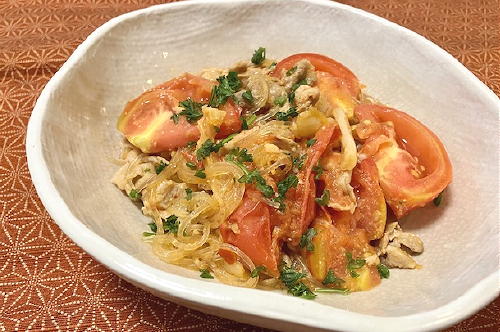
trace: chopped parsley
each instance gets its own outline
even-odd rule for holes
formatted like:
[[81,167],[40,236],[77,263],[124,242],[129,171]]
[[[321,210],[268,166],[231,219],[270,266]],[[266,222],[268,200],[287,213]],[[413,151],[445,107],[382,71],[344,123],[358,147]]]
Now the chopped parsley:
[[272,199],[279,204],[279,209],[280,211],[284,211],[285,207],[284,201],[286,197],[286,192],[291,188],[296,188],[298,184],[298,179],[296,175],[292,174],[289,174],[285,179],[281,181],[277,184],[278,196]]
[[150,232],[143,232],[143,236],[146,237],[152,236],[157,234]]
[[443,197],[443,193],[445,192],[441,192],[437,197],[433,199],[433,203],[436,207],[440,206],[441,202],[442,204]]
[[235,162],[242,163],[247,162],[251,162],[253,161],[253,157],[252,155],[248,153],[246,148],[240,149],[242,148],[236,147],[238,148],[233,149],[227,154],[225,158],[226,160],[234,163]]
[[330,195],[329,190],[325,189],[321,197],[319,198],[315,198],[315,202],[320,205],[322,206],[326,206],[329,202],[330,198]]
[[352,253],[348,252],[346,252],[347,264],[347,269],[351,277],[355,278],[359,277],[359,275],[355,270],[362,268],[365,264],[367,262],[363,259],[353,259],[352,257]]
[[330,269],[329,269],[323,281],[322,280],[322,284],[326,285],[331,284],[335,284],[337,285],[345,282],[343,279],[336,277],[334,271]]
[[233,139],[234,135],[230,135],[217,143],[213,142],[211,139],[207,139],[196,152],[196,156],[198,160],[202,160],[209,156],[212,152],[218,152],[223,146],[224,145]]
[[246,90],[244,93],[243,91],[242,98],[245,100],[249,103],[253,103],[254,99],[254,98],[251,91],[250,90]]
[[161,161],[160,163],[155,166],[155,170],[156,174],[160,174],[167,165],[165,162]]
[[277,120],[284,121],[289,121],[290,119],[295,117],[298,116],[298,112],[297,111],[294,107],[290,107],[288,111],[284,112],[277,112],[276,115],[275,114]]
[[274,99],[274,104],[281,107],[286,103],[287,97],[285,96],[281,96]]
[[187,143],[186,146],[189,149],[194,149],[196,146],[197,142],[195,141],[191,141]]
[[292,163],[293,167],[295,167],[299,170],[301,170],[303,168],[305,160],[306,160],[307,154],[302,154],[301,156],[293,157],[292,159]]
[[251,62],[257,65],[259,65],[263,62],[266,57],[266,49],[262,47],[260,47],[256,50],[255,50],[251,59]]
[[241,119],[242,123],[242,130],[248,130],[250,126],[254,123],[257,118],[258,117],[254,114],[252,114],[246,117],[242,117]]
[[245,174],[237,180],[241,183],[251,184],[255,184],[256,188],[267,198],[270,198],[274,196],[274,191],[272,187],[266,183],[265,179],[262,176],[258,171],[259,170],[255,170],[249,171],[247,169],[246,174]]
[[192,193],[193,193],[192,189],[188,188],[185,189],[186,195],[186,200],[188,200],[188,201],[192,199]]
[[152,222],[153,223],[149,223],[148,225],[153,233],[156,233],[157,231],[157,227],[156,223]]
[[297,66],[295,66],[291,67],[288,71],[287,69],[286,76],[290,76],[297,70]]
[[171,215],[165,219],[162,219],[163,227],[164,231],[167,232],[177,234],[178,230],[179,223],[180,223],[177,216],[175,215]]
[[229,97],[233,97],[234,93],[238,91],[241,87],[241,83],[236,72],[230,72],[225,76],[220,76],[217,80],[220,84],[213,87],[212,90],[209,103],[209,106],[214,107],[218,107],[226,102]]
[[308,83],[306,79],[305,78],[296,83],[292,85],[292,90],[294,93],[296,89],[297,90],[301,85],[308,85]]
[[310,228],[301,236],[299,244],[301,248],[306,248],[306,250],[311,252],[314,251],[314,245],[312,242],[313,237],[317,234],[317,232],[314,228]]
[[206,172],[205,174],[204,169],[199,169],[201,170],[197,170],[194,175],[197,177],[202,178],[200,179],[205,179],[206,177]]
[[142,194],[138,191],[136,189],[132,189],[129,193],[128,196],[133,200],[137,200],[141,198],[142,196]]
[[251,272],[251,276],[252,278],[256,278],[260,273],[261,272],[265,270],[266,268],[263,266],[258,266],[254,268]]
[[319,165],[315,165],[312,169],[312,170],[315,174],[315,177],[313,177],[317,180],[319,180],[324,171],[324,169],[318,164]]
[[[175,215],[171,215],[165,219],[162,219],[162,223],[164,232],[167,232],[176,234],[178,230],[179,222],[178,217]],[[153,222],[148,224],[151,230],[154,234],[153,235],[157,233],[157,227],[156,223]]]
[[300,280],[306,276],[306,274],[295,271],[292,267],[283,266],[280,271],[280,276],[279,278],[282,282],[288,289],[288,292],[294,296],[301,297],[307,299],[313,299],[317,296]]
[[294,103],[295,95],[295,91],[302,85],[307,85],[308,83],[306,79],[305,78],[300,81],[292,85],[292,91],[288,94],[288,98],[289,102],[293,104]]
[[231,162],[240,168],[245,174],[239,178],[238,182],[242,183],[251,184],[255,184],[256,188],[267,198],[274,196],[274,191],[272,187],[267,184],[265,180],[260,173],[256,170],[249,170],[244,164],[244,162],[249,162],[253,161],[252,155],[248,153],[246,149],[241,149],[237,148],[230,151],[225,157],[226,161]]
[[201,278],[209,279],[213,279],[215,278],[211,275],[209,270],[207,269],[201,269],[200,272],[201,272],[200,275]]
[[192,162],[186,162],[186,166],[192,170],[196,170],[197,168],[196,164]]
[[306,146],[309,147],[313,146],[317,141],[317,139],[316,138],[312,138],[306,141]]
[[388,267],[383,264],[379,264],[378,266],[377,264],[377,269],[381,278],[388,279],[390,275],[390,271],[389,271]]
[[174,115],[177,115],[177,121],[175,118],[173,122],[178,123],[178,120],[179,116],[185,116],[187,121],[191,123],[193,123],[197,121],[203,117],[203,114],[201,110],[203,104],[194,101],[190,98],[187,99],[179,103],[179,107],[181,107],[184,109],[179,113]]

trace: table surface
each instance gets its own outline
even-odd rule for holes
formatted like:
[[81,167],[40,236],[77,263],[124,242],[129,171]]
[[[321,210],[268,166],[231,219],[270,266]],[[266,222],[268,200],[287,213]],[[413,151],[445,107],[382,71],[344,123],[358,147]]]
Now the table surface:
[[[27,123],[36,99],[46,83],[87,35],[109,19],[120,14],[161,2],[156,0],[45,0],[0,0],[0,260],[0,331],[25,330],[117,330],[156,331],[173,329],[183,331],[267,331],[259,328],[203,314],[160,299],[125,282],[93,259],[64,235],[45,210],[36,194],[28,171],[24,145]],[[500,96],[500,0],[347,0],[342,2],[367,10],[404,26],[428,38],[452,54]],[[470,318],[452,327],[447,331],[500,331],[499,315],[500,297]]]

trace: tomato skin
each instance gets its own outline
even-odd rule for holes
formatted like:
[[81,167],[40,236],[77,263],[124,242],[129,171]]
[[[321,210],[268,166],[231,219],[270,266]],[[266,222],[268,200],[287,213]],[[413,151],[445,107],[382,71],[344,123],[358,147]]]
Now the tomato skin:
[[352,96],[357,97],[360,92],[360,83],[356,76],[346,67],[340,63],[330,58],[320,54],[310,53],[300,53],[288,57],[280,61],[276,66],[272,74],[274,77],[280,77],[283,70],[286,71],[293,67],[299,60],[306,59],[314,66],[317,71],[328,73],[341,81],[341,84],[345,85],[350,92]]
[[[177,124],[172,121],[171,116],[175,113],[174,109],[178,106],[180,102],[190,98],[196,102],[207,103],[210,97],[211,90],[215,82],[190,74],[186,73],[178,77],[157,86],[145,92],[133,100],[127,103],[118,121],[117,127],[131,143],[146,153],[154,153],[173,150],[186,145],[189,141],[195,141],[199,139],[200,133],[196,123],[190,123],[181,115]],[[227,113],[217,137],[224,137],[239,130],[241,126],[240,116],[242,109],[230,100],[221,108]]]
[[[382,148],[373,155],[380,175],[380,183],[387,201],[396,216],[400,218],[415,208],[423,206],[440,194],[452,180],[452,166],[447,153],[442,143],[434,133],[413,117],[401,111],[383,106],[369,104],[367,105],[360,105],[356,108],[355,113],[360,121],[367,120],[381,123],[389,121],[393,123],[396,136],[397,147]],[[417,160],[425,169],[422,176],[415,177],[410,171],[415,169]]]
[[[256,266],[261,265],[266,267],[267,271],[272,274],[278,274],[276,250],[273,247],[271,235],[270,208],[263,200],[262,194],[254,188],[248,186],[242,201],[238,207],[228,219],[219,227],[224,242],[234,245],[244,252],[253,262]],[[229,225],[234,222],[238,228],[238,232],[234,232]]]

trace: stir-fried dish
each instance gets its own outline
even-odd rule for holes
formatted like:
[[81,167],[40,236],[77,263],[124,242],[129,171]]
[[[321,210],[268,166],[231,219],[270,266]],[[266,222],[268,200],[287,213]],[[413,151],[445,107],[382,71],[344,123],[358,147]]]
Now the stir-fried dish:
[[186,73],[146,91],[127,104],[118,121],[118,128],[127,139],[120,160],[122,164],[112,181],[133,200],[142,205],[142,212],[153,219],[142,238],[151,244],[153,253],[166,262],[197,270],[202,278],[214,278],[231,285],[272,289],[284,288],[293,295],[311,299],[319,292],[344,293],[371,289],[389,276],[389,268],[420,268],[411,254],[423,252],[423,243],[417,236],[403,231],[397,221],[411,211],[432,201],[439,206],[443,191],[452,179],[452,168],[443,144],[433,132],[408,114],[378,103],[363,93],[363,86],[352,72],[341,64],[323,55],[306,53],[293,55],[277,62],[266,58],[265,48],[258,48],[249,61],[242,61],[227,69],[209,68],[196,75]]

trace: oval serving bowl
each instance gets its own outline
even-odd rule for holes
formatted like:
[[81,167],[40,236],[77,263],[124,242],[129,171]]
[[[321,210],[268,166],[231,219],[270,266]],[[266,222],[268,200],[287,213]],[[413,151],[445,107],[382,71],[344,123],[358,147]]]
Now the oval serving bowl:
[[[46,86],[37,102],[28,126],[27,139],[28,166],[39,196],[50,214],[65,233],[81,247],[120,276],[160,297],[206,312],[244,322],[277,329],[331,329],[347,331],[418,331],[438,329],[454,323],[480,309],[498,294],[498,188],[491,183],[498,183],[498,130],[499,100],[490,90],[450,55],[424,38],[406,29],[366,12],[332,2],[303,0],[235,1],[192,1],[156,6],[119,16],[100,27],[84,41]],[[416,233],[424,240],[426,251],[416,259],[424,268],[415,271],[393,270],[390,278],[373,290],[344,296],[321,295],[314,301],[298,299],[284,293],[238,288],[200,279],[199,273],[160,262],[140,237],[148,220],[130,200],[111,184],[110,179],[117,168],[110,160],[119,153],[121,137],[115,128],[116,120],[126,102],[148,88],[186,71],[195,73],[205,67],[223,67],[250,56],[258,46],[266,46],[268,56],[278,59],[297,52],[313,52],[325,54],[343,63],[353,71],[367,87],[367,93],[389,105],[406,111],[430,127],[444,142],[454,166],[454,179],[440,208],[430,206],[413,213],[402,222],[403,228]]]

